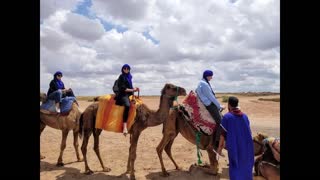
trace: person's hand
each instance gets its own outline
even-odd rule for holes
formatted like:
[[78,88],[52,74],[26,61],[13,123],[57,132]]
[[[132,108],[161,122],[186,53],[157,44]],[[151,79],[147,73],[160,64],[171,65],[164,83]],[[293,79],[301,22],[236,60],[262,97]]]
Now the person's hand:
[[137,88],[134,88],[134,92],[139,91],[139,88],[135,87]]
[[220,112],[222,112],[226,107],[223,105],[219,106],[221,107]]

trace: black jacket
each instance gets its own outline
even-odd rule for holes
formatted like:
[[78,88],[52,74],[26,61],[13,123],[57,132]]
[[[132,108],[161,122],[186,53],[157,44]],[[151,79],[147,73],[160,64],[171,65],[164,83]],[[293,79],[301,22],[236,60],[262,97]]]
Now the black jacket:
[[[55,80],[54,79],[52,80],[51,81],[49,85],[49,88],[47,93],[47,97],[48,96],[53,92],[57,90],[58,90],[58,86]],[[62,89],[65,89],[64,84]]]
[[126,92],[124,91],[128,88],[131,88],[127,79],[122,73],[118,78],[119,95],[115,97],[116,101],[116,104],[119,105],[123,105],[123,102],[120,100],[125,96],[130,97],[128,96],[133,95],[133,92]]

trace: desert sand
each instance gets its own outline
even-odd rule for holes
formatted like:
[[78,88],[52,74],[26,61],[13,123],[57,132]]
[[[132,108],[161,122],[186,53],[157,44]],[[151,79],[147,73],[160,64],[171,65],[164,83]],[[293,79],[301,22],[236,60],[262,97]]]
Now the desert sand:
[[[103,131],[100,137],[100,152],[105,165],[113,170],[109,172],[103,172],[97,157],[93,150],[93,136],[90,137],[87,156],[89,165],[94,174],[90,175],[83,174],[84,170],[84,162],[77,162],[73,144],[72,132],[68,133],[67,146],[64,152],[63,158],[65,165],[62,167],[55,166],[60,152],[61,132],[62,131],[46,127],[41,136],[40,141],[40,152],[47,158],[40,160],[40,180],[72,180],[79,179],[83,180],[92,179],[98,180],[107,179],[118,179],[120,180],[129,179],[129,174],[125,174],[127,163],[129,148],[129,136],[124,136],[120,133]],[[164,151],[163,156],[164,164],[170,175],[169,177],[163,177],[158,156],[156,152],[156,148],[162,137],[162,125],[148,128],[142,132],[138,143],[137,152],[137,157],[135,163],[135,171],[136,179],[141,180],[150,179],[154,180],[189,179],[211,179],[229,179],[228,174],[228,167],[227,150],[222,152],[227,156],[219,159],[219,174],[215,176],[205,174],[200,171],[189,171],[190,165],[197,163],[196,146],[190,143],[180,135],[177,136],[172,147],[172,151],[173,157],[182,170],[176,170],[173,164]],[[280,95],[258,96],[235,95],[239,98],[241,110],[248,115],[251,125],[252,134],[254,135],[258,132],[263,132],[271,136],[280,137],[280,103],[272,101],[262,101],[257,99],[262,98],[280,98]],[[159,105],[159,97],[143,97],[142,100],[151,109],[157,109]],[[93,102],[83,101],[79,101],[80,107],[82,111]],[[210,163],[206,151],[201,151],[203,156],[201,158],[204,163]],[[227,103],[223,103],[221,98],[219,98],[220,103],[227,106]],[[179,103],[181,103],[184,97],[179,97]],[[264,179],[260,177],[254,177],[254,179]],[[80,147],[81,147],[82,141],[79,139]],[[223,114],[228,111],[224,110]]]

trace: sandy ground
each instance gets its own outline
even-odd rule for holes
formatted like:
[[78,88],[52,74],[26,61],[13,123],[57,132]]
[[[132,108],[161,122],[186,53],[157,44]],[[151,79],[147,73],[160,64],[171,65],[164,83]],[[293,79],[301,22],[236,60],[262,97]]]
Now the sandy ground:
[[[129,179],[129,175],[125,174],[128,156],[129,146],[129,136],[125,137],[120,133],[103,131],[100,137],[100,152],[105,165],[113,170],[109,172],[103,172],[97,157],[93,150],[93,136],[90,137],[87,154],[89,166],[94,172],[93,176],[83,174],[84,170],[84,162],[77,162],[73,144],[72,132],[70,132],[67,141],[67,146],[64,152],[63,158],[65,165],[64,167],[55,167],[60,151],[61,131],[46,127],[41,136],[40,140],[41,152],[46,158],[40,161],[40,180],[47,180],[60,179],[58,180],[91,179],[99,180],[106,179]],[[179,134],[175,140],[172,149],[173,157],[182,170],[176,170],[172,162],[164,152],[163,155],[164,164],[171,176],[167,177],[162,176],[160,163],[156,152],[156,148],[162,137],[162,125],[148,128],[142,132],[138,143],[137,152],[137,158],[135,162],[135,170],[136,179],[141,180],[150,179],[154,180],[177,179],[222,179],[229,179],[228,174],[227,156],[219,159],[219,174],[216,176],[207,175],[199,171],[193,171],[189,173],[189,168],[192,164],[197,163],[196,146],[190,143]],[[239,98],[241,110],[246,113],[250,120],[253,136],[258,132],[264,132],[271,136],[280,137],[280,103],[271,101],[260,101],[259,98],[270,98],[279,97],[279,95],[265,96],[246,96],[236,95]],[[152,109],[157,109],[159,105],[159,97],[153,98],[147,97],[142,100]],[[209,164],[209,160],[206,151],[202,151],[202,161]],[[80,101],[80,109],[83,110],[92,102]],[[264,179],[259,177],[254,177],[254,179]],[[82,141],[78,140],[81,148]],[[178,102],[183,102],[181,97]],[[227,155],[227,150],[222,152]],[[227,106],[227,102],[222,104]],[[226,109],[223,113],[227,113]]]

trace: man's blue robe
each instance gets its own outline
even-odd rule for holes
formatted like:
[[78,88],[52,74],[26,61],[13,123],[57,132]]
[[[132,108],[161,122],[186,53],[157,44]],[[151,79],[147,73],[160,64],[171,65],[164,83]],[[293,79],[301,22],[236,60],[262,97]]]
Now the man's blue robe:
[[252,174],[254,162],[254,149],[249,120],[246,114],[242,113],[237,115],[229,112],[224,115],[221,124],[226,131],[226,147],[228,152],[229,164],[229,175],[231,180],[253,180]]

